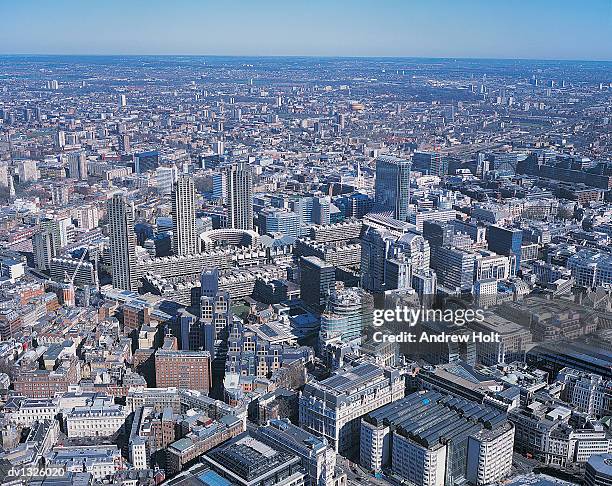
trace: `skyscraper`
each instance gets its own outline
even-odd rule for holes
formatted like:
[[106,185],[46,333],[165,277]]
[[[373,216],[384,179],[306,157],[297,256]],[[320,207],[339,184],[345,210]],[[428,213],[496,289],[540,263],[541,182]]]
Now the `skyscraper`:
[[325,225],[330,224],[330,214],[331,198],[328,196],[306,196],[308,197],[303,197],[293,203],[293,210],[300,216],[300,221],[301,225],[319,224]]
[[227,196],[227,172],[220,172],[218,173],[214,173],[212,177],[213,188],[212,189],[212,194],[213,198],[223,200],[223,202],[226,202]]
[[68,165],[69,176],[74,179],[87,180],[88,174],[88,163],[86,155],[84,151],[76,151],[64,154]]
[[374,292],[382,292],[385,287],[385,260],[391,243],[395,238],[388,234],[385,230],[369,226],[365,226],[364,230],[361,236],[361,286],[365,289]]
[[253,192],[252,173],[247,163],[243,162],[239,162],[230,166],[227,170],[227,178],[228,216],[227,228],[235,229],[253,230]]
[[175,255],[188,255],[198,253],[198,236],[196,230],[195,216],[196,194],[195,186],[192,178],[186,175],[181,175],[173,185],[172,196],[173,238],[173,250]]
[[5,187],[9,187],[9,179],[11,175],[8,164],[9,163],[3,162],[1,163],[0,164],[0,186]]
[[522,230],[515,228],[506,228],[495,225],[490,225],[487,230],[487,236],[488,248],[496,253],[508,256],[515,256],[514,267],[514,273],[519,272],[521,260],[522,234]]
[[35,181],[39,179],[40,173],[37,167],[37,162],[34,160],[21,160],[17,162],[17,174],[19,178],[19,183]]
[[226,291],[217,291],[213,296],[202,295],[200,299],[200,319],[202,336],[201,339],[202,347],[208,351],[214,359],[218,357],[225,344],[223,340],[227,338],[229,327],[232,321],[231,303],[230,294]]
[[400,236],[391,231],[366,225],[361,236],[361,286],[365,289],[376,293],[391,289],[401,288],[407,286],[413,273],[417,273],[429,267],[430,261],[430,247],[428,242],[420,235],[413,233],[407,233]]
[[375,200],[380,211],[393,211],[393,217],[401,221],[406,221],[408,217],[408,209],[410,197],[410,177],[411,161],[393,156],[383,155],[377,158],[376,163],[375,194]]
[[225,143],[221,140],[219,140],[214,142],[214,150],[215,154],[219,155],[223,155],[225,151],[224,144]]
[[489,171],[489,167],[490,163],[486,158],[485,153],[481,152],[477,153],[476,168],[476,176],[480,178],[484,178]]
[[134,171],[139,174],[144,173],[148,171],[155,170],[159,166],[160,162],[160,155],[158,151],[151,151],[147,152],[136,153],[134,156]]
[[219,272],[218,268],[210,268],[208,269],[204,269],[201,275],[200,281],[201,285],[201,295],[208,297],[214,297],[219,290]]
[[315,224],[330,224],[330,212],[331,198],[328,196],[323,196],[321,197],[315,197],[313,201],[312,217]]
[[34,234],[32,239],[34,262],[36,268],[40,270],[48,270],[51,260],[57,253],[56,244],[52,232],[43,230]]
[[55,144],[56,148],[61,149],[66,145],[66,143],[65,132],[61,130],[58,130],[55,135]]
[[118,145],[119,151],[121,154],[125,154],[130,152],[131,147],[130,146],[130,139],[129,135],[125,134],[122,134],[118,135]]
[[133,206],[129,204],[125,196],[121,194],[116,194],[108,201],[108,211],[111,259],[112,279],[113,287],[121,289],[134,291],[137,290],[136,259],[136,237],[134,231],[134,211]]
[[56,251],[58,251],[69,243],[69,238],[70,228],[72,225],[70,217],[56,217],[54,218],[45,218],[40,221],[40,228],[45,231],[48,231],[52,234]]
[[412,158],[412,167],[416,170],[430,175],[434,175],[442,177],[448,173],[448,163],[439,152],[428,152],[416,151]]
[[202,348],[208,352],[212,360],[211,366],[213,382],[215,386],[215,394],[220,390],[216,390],[223,382],[228,349],[228,340],[230,328],[234,317],[232,312],[229,292],[219,289],[219,270],[215,268],[203,269],[200,280],[201,284],[200,311],[200,328],[199,339],[191,333],[190,340],[195,344],[194,348]]
[[315,256],[302,257],[300,264],[301,273],[300,284],[300,290],[302,299],[306,305],[319,312],[324,310],[330,297],[335,291],[335,267]]

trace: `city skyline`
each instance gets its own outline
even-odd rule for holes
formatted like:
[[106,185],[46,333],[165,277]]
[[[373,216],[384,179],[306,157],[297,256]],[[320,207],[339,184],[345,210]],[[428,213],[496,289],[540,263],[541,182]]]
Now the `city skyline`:
[[[0,34],[0,51],[66,51],[76,54],[0,54],[0,484],[42,486],[456,486],[612,486],[612,61],[530,60],[517,57],[611,58],[610,0],[582,3],[549,0],[489,2],[481,0],[433,1],[178,2],[25,2],[0,6],[5,24]],[[173,50],[209,55],[170,55]]]
[[[508,2],[491,3],[480,0],[417,2],[353,2],[350,9],[342,2],[312,2],[286,5],[281,2],[269,1],[264,4],[235,1],[232,9],[207,2],[181,1],[170,6],[160,2],[145,5],[139,1],[122,4],[113,0],[100,5],[78,3],[71,0],[62,0],[51,5],[35,5],[30,1],[2,6],[4,17],[11,20],[0,35],[0,55],[187,55],[265,57],[269,56],[326,57],[354,57],[507,59],[612,61],[612,3],[608,0],[590,0],[586,5],[568,1]],[[49,35],[48,25],[54,25],[53,35]],[[109,12],[114,14],[108,22]]]

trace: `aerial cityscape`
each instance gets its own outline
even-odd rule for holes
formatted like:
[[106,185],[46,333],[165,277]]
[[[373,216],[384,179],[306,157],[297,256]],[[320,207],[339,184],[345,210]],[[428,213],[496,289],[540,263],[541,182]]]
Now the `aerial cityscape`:
[[[133,51],[116,54],[105,32],[95,50],[76,30],[69,48],[64,26],[48,22],[58,35],[48,40],[11,40],[0,52],[0,485],[73,486],[293,486],[612,485],[612,54],[599,46],[592,56],[550,50],[548,59],[510,57],[508,50],[482,59],[472,50],[463,57],[396,56],[394,51],[321,55],[299,34],[270,54],[262,38],[233,32],[246,55],[217,53],[222,43],[197,56],[168,35],[168,50],[184,49],[189,55]],[[601,10],[611,47],[611,8]],[[460,37],[448,53],[469,45]]]

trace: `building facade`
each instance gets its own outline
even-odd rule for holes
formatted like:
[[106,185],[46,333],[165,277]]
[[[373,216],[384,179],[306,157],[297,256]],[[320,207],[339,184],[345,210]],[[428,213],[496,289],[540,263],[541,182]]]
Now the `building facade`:
[[341,369],[329,378],[320,382],[307,383],[299,399],[299,422],[301,427],[308,432],[326,439],[333,449],[344,455],[354,454],[358,451],[359,439],[360,417],[377,408],[404,397],[405,392],[404,377],[399,371],[366,362]]
[[172,195],[173,239],[173,253],[180,256],[199,253],[199,239],[196,230],[195,212],[196,200],[196,189],[192,178],[182,174],[173,185]]
[[228,200],[228,214],[227,227],[234,229],[253,230],[253,187],[252,172],[247,163],[240,162],[232,165],[227,169],[226,176],[226,181],[227,187],[226,191]]
[[112,279],[113,287],[124,290],[135,291],[138,286],[137,281],[136,238],[134,230],[134,209],[128,202],[124,195],[116,194],[108,201],[108,212]]
[[409,215],[410,187],[410,175],[411,161],[388,155],[383,155],[376,158],[375,200],[376,204],[381,211],[391,211],[395,219],[402,221],[407,221]]

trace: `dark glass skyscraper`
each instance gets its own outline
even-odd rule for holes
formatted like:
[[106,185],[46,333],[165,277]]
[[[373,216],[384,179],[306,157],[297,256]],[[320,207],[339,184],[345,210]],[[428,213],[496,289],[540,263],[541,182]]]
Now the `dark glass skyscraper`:
[[376,163],[375,196],[378,210],[385,211],[392,211],[394,218],[405,222],[408,218],[408,209],[410,197],[410,177],[411,161],[393,156],[385,155],[377,157]]
[[208,297],[214,297],[218,293],[219,289],[219,272],[218,268],[209,268],[203,270],[200,278],[201,286],[201,295]]
[[514,228],[506,228],[493,225],[488,227],[487,233],[488,249],[497,253],[508,256],[512,253],[515,257],[515,273],[520,269],[522,238],[522,230]]
[[423,236],[429,243],[431,248],[452,245],[454,233],[454,228],[452,224],[443,222],[427,220],[423,222]]
[[412,165],[415,171],[419,171],[430,175],[434,175],[442,177],[448,173],[448,163],[439,152],[422,152],[416,151],[412,158]]
[[151,151],[147,152],[136,153],[134,156],[134,169],[135,173],[144,173],[155,169],[159,167],[160,159],[160,155],[158,151]]
[[324,310],[331,294],[335,291],[335,267],[315,256],[302,257],[300,264],[301,273],[300,284],[300,289],[302,300],[310,307],[315,310],[320,312]]

